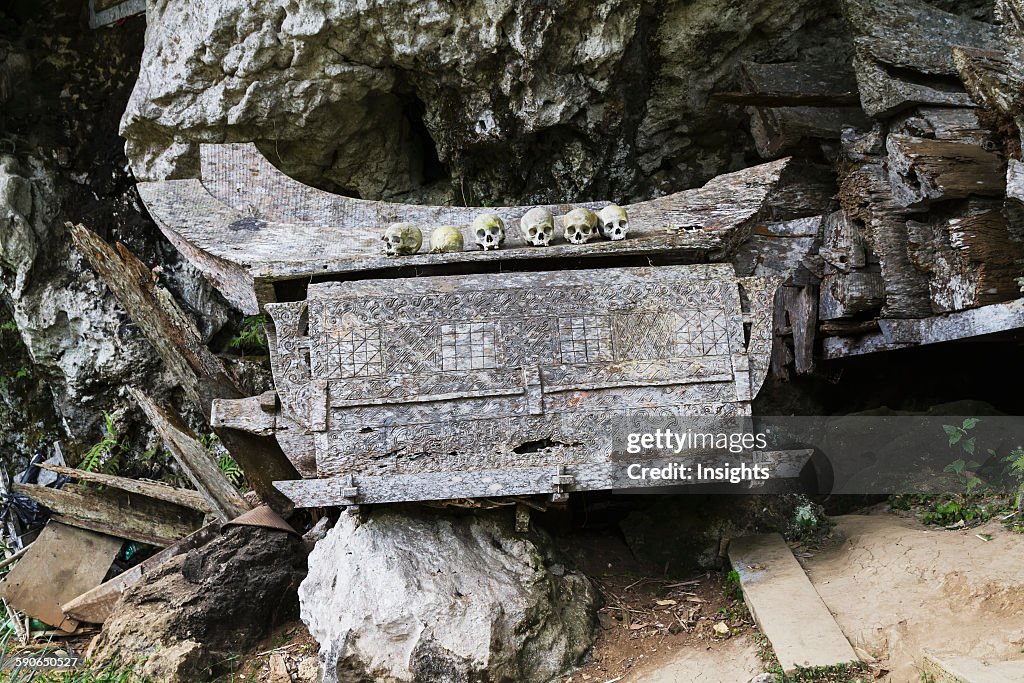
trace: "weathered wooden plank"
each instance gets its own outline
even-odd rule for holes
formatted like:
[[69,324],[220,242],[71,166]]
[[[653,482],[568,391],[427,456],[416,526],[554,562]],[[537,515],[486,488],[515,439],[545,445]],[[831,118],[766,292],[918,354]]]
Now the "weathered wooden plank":
[[28,549],[26,555],[0,583],[0,596],[14,608],[28,615],[67,632],[74,631],[78,622],[64,615],[60,606],[69,599],[94,587],[102,581],[124,541],[118,538],[62,524],[51,520]]
[[70,599],[60,607],[67,617],[82,622],[102,624],[107,619],[125,589],[139,582],[145,575],[171,558],[202,546],[220,535],[220,524],[212,524],[204,527],[153,555],[132,568],[105,582]]
[[114,490],[83,489],[78,485],[68,484],[59,490],[31,484],[14,484],[14,490],[32,498],[51,510],[66,524],[102,532],[112,536],[159,546],[167,546],[190,534],[202,526],[204,515],[196,510],[140,495]]
[[787,286],[781,288],[780,294],[782,298],[787,324],[791,332],[793,343],[794,365],[799,374],[808,374],[814,371],[814,353],[815,335],[817,328],[818,292],[816,286],[791,287]]
[[965,198],[971,196],[1003,196],[1005,191],[1005,164],[999,155],[975,145],[945,140],[926,139],[891,133],[886,140],[888,173],[894,199],[900,206],[917,208],[926,206],[933,201]]
[[897,320],[879,319],[879,324],[883,334],[890,343],[903,344],[928,344],[960,339],[1024,327],[1024,299],[1017,299],[1010,302],[990,305],[922,320]]
[[[240,398],[247,393],[241,379],[215,355],[206,348],[193,324],[167,291],[157,287],[148,268],[121,244],[113,248],[85,227],[68,225],[76,245],[147,338],[188,396],[209,419],[214,398]],[[298,473],[274,439],[223,428],[216,431],[221,440],[245,474],[247,482],[260,497],[279,512],[287,512],[287,502],[272,485],[272,481],[299,477]]]
[[198,438],[176,413],[159,405],[140,391],[130,387],[130,391],[143,410],[171,453],[201,494],[218,519],[225,523],[251,509],[250,505],[242,498],[220,470]]
[[1001,49],[981,49],[959,46],[954,48],[951,53],[959,75],[972,98],[982,107],[998,115],[1001,120],[1008,122],[1024,113],[1024,67],[1019,62],[1016,56]]
[[[496,496],[522,496],[557,492],[554,477],[569,477],[568,483],[559,485],[567,492],[595,490],[645,488],[678,485],[700,485],[709,481],[669,481],[658,479],[629,479],[627,469],[632,462],[640,462],[645,467],[662,468],[681,461],[679,457],[670,459],[633,460],[625,458],[619,462],[524,468],[508,468],[467,472],[444,472],[386,476],[347,476],[279,482],[274,484],[299,507],[317,507],[422,500],[444,500],[462,498],[484,498]],[[796,479],[813,454],[812,450],[764,452],[742,462],[762,462],[769,470],[771,479]],[[736,466],[742,460],[734,454],[710,454],[700,457],[699,462],[706,467]]]
[[1010,302],[994,304],[919,320],[881,319],[877,321],[882,332],[855,338],[845,337],[831,337],[824,340],[823,357],[832,359],[911,347],[911,346],[944,342],[1007,331],[1024,327],[1024,299],[1018,299]]
[[800,219],[820,216],[834,209],[834,198],[837,191],[836,173],[833,166],[793,159],[785,169],[778,184],[769,194],[754,230],[755,234],[763,225],[774,224],[781,224]]
[[[630,234],[622,241],[594,241],[581,245],[560,243],[541,248],[526,246],[516,230],[520,218],[532,207],[472,207],[407,205],[357,200],[316,190],[281,174],[250,144],[238,145],[203,145],[202,150],[203,181],[187,180],[139,184],[139,192],[154,218],[169,239],[213,281],[227,298],[247,313],[256,313],[266,298],[257,301],[254,288],[266,296],[274,296],[261,283],[354,271],[408,268],[446,263],[525,259],[550,259],[673,252],[682,258],[729,253],[746,237],[746,231],[787,163],[786,159],[721,176],[701,188],[627,206]],[[421,253],[396,259],[382,255],[379,240],[386,224],[399,221],[416,223],[424,230],[424,244],[431,229],[443,225],[461,226],[468,246],[464,251],[444,254]],[[482,212],[497,214],[506,223],[506,245],[499,250],[477,250],[467,227]],[[549,206],[557,218],[571,206]],[[579,205],[601,209],[602,202]]]
[[190,508],[206,513],[212,512],[211,508],[198,491],[179,488],[157,482],[139,480],[70,468],[41,464],[40,467],[77,480],[99,484],[131,493],[138,494]]
[[94,29],[113,24],[136,15],[145,14],[146,8],[146,0],[91,0],[89,25]]
[[204,520],[205,514],[197,510],[141,495],[110,489],[89,488],[87,484],[66,484],[59,490],[37,485],[19,485],[19,489],[51,510],[51,518],[76,527],[158,546],[167,546],[198,528]]
[[971,106],[972,102],[963,90],[958,78],[950,49],[953,45],[989,48],[996,47],[999,40],[994,26],[948,13],[916,0],[843,0],[843,10],[854,36],[856,51],[854,63],[862,105],[868,116],[885,118],[902,109],[917,103],[947,106]]
[[819,331],[822,335],[831,336],[845,336],[869,334],[879,332],[880,330],[877,320],[847,320],[837,319],[824,321],[819,326]]
[[895,202],[885,169],[881,161],[868,157],[870,161],[852,165],[845,170],[841,180],[839,197],[844,211],[851,219],[864,223],[863,235],[867,246],[877,256],[885,290],[885,300],[881,314],[887,317],[924,317],[931,314],[928,280],[925,274],[917,270],[910,261],[907,248],[906,209]]
[[839,140],[844,127],[862,127],[867,125],[867,119],[859,106],[853,107],[820,108],[816,107],[783,107],[779,108],[759,107],[748,108],[750,119],[750,129],[755,143],[755,147],[762,158],[771,159],[794,148],[802,142],[809,139],[820,140]]
[[744,601],[756,623],[770,642],[781,667],[787,675],[795,673],[799,667],[823,667],[845,664],[859,660],[856,653],[781,536],[775,533],[730,539],[728,554],[734,570],[738,573]]
[[823,278],[821,285],[818,317],[822,320],[833,320],[868,312],[880,308],[884,300],[884,287],[876,257],[872,255],[870,261],[860,225],[839,211],[828,215],[825,221],[823,244],[818,253],[824,260]]
[[1024,272],[1024,241],[1012,235],[1002,208],[1002,202],[976,200],[952,217],[932,216],[926,222],[908,221],[909,253],[912,261],[919,269],[930,273],[929,283],[933,312],[944,313],[1018,298],[1021,294],[1017,280]]

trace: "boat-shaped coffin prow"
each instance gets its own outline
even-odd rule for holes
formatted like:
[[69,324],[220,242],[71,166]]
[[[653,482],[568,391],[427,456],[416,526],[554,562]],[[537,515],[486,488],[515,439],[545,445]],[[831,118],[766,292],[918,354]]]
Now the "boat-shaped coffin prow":
[[[550,259],[660,253],[686,257],[693,262],[724,257],[747,237],[748,230],[787,163],[785,159],[717,177],[702,187],[626,206],[631,233],[624,241],[599,240],[580,245],[568,244],[558,235],[550,247],[525,246],[517,231],[520,217],[532,207],[485,207],[423,206],[351,199],[307,186],[281,173],[251,144],[202,145],[202,179],[139,183],[139,193],[161,230],[235,305],[248,314],[258,313],[264,303],[275,301],[273,282],[360,271],[466,262],[523,259]],[[394,222],[412,222],[424,232],[424,247],[418,254],[396,258],[383,256],[380,237],[386,226]],[[503,248],[494,252],[477,249],[468,228],[474,217],[485,212],[498,214],[506,224],[507,238]],[[425,254],[430,231],[444,225],[456,225],[463,229],[466,245],[462,252]],[[557,218],[577,206],[598,210],[610,202],[548,206]]]

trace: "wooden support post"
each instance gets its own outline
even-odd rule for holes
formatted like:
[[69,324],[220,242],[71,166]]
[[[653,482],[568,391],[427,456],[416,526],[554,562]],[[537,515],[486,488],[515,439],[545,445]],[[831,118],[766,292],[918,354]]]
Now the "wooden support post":
[[[150,342],[190,398],[209,420],[214,398],[242,398],[246,393],[242,382],[218,357],[206,348],[194,326],[169,293],[154,284],[150,270],[120,243],[114,248],[84,226],[67,224],[76,245]],[[214,428],[215,432],[243,471],[248,482],[261,499],[282,515],[291,511],[291,504],[273,485],[274,481],[298,479],[299,475],[274,438],[250,434],[227,428]]]

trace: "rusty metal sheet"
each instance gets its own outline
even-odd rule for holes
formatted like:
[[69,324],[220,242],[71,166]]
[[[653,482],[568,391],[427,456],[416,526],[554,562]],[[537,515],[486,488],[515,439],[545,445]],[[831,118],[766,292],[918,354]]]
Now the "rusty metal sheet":
[[[412,500],[460,496],[454,485],[439,491],[415,489],[415,475],[432,482],[445,472],[462,474],[512,468],[540,468],[608,462],[612,451],[609,421],[650,415],[746,415],[766,368],[770,339],[761,334],[770,320],[772,281],[754,278],[744,281],[754,330],[752,349],[746,346],[739,282],[730,264],[512,273],[311,284],[306,301],[266,305],[273,320],[272,364],[284,414],[310,434],[319,477],[400,476]],[[521,494],[521,486],[499,487],[487,495]],[[592,487],[603,487],[598,475]]]

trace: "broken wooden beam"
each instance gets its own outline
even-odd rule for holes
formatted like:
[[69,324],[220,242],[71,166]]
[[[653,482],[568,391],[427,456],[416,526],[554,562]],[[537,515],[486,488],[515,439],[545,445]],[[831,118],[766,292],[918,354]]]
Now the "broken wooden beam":
[[734,570],[738,573],[744,601],[758,626],[768,639],[785,674],[790,676],[800,668],[835,666],[858,661],[857,655],[780,534],[774,533],[731,539],[728,546],[728,555]]
[[13,484],[14,491],[28,496],[52,511],[55,519],[65,524],[94,531],[116,537],[163,547],[171,545],[202,527],[204,515],[193,509],[140,495],[114,490],[83,489],[80,485],[68,484],[60,490],[32,484]]
[[138,494],[190,508],[206,513],[214,511],[198,491],[179,488],[153,481],[146,481],[65,467],[54,466],[41,463],[40,467],[60,475],[66,476],[79,481],[94,483],[124,491]]
[[[920,318],[932,314],[927,276],[915,268],[909,259],[906,224],[908,212],[894,200],[886,171],[880,159],[868,154],[866,163],[852,164],[844,169],[840,184],[839,198],[844,211],[851,220],[860,221],[865,244],[877,258],[884,286],[885,299],[881,315],[888,317]],[[856,140],[848,140],[847,144],[856,145]]]
[[60,605],[74,596],[92,588],[102,581],[124,541],[120,538],[70,526],[51,520],[43,529],[39,536],[28,548],[25,556],[0,583],[0,596],[15,609],[67,632],[74,631],[77,626],[77,621],[64,615]]
[[[150,270],[123,245],[111,246],[85,227],[67,224],[74,242],[154,348],[189,397],[209,421],[214,398],[243,398],[247,393],[244,384],[217,356],[207,349],[192,322],[167,291],[155,286]],[[244,473],[248,483],[260,498],[280,512],[287,513],[290,508],[288,501],[273,486],[273,481],[300,478],[298,473],[275,439],[222,428],[215,432]]]
[[1000,201],[973,200],[953,215],[930,215],[923,221],[908,220],[908,247],[911,260],[918,269],[929,274],[929,285],[932,310],[936,313],[945,313],[1015,299],[1021,295],[1017,279],[1024,274],[1024,238],[1012,233]]
[[192,431],[176,413],[161,406],[134,387],[130,387],[129,391],[141,407],[172,455],[200,493],[217,518],[224,523],[252,509],[221,471],[211,455]]
[[1024,68],[1015,54],[999,49],[982,49],[959,46],[952,49],[952,57],[961,79],[974,101],[980,106],[996,115],[1000,120],[1011,125],[1015,118],[1024,115]]
[[77,596],[63,604],[61,608],[65,615],[77,621],[100,624],[106,621],[125,589],[139,582],[144,576],[170,559],[204,545],[218,536],[220,532],[220,524],[212,524],[204,527],[153,555],[119,575]]
[[902,207],[918,208],[934,201],[966,198],[970,196],[984,196],[1003,197],[1005,190],[1005,166],[1001,156],[976,145],[944,140],[919,138],[891,133],[886,142],[888,174],[894,200]]

